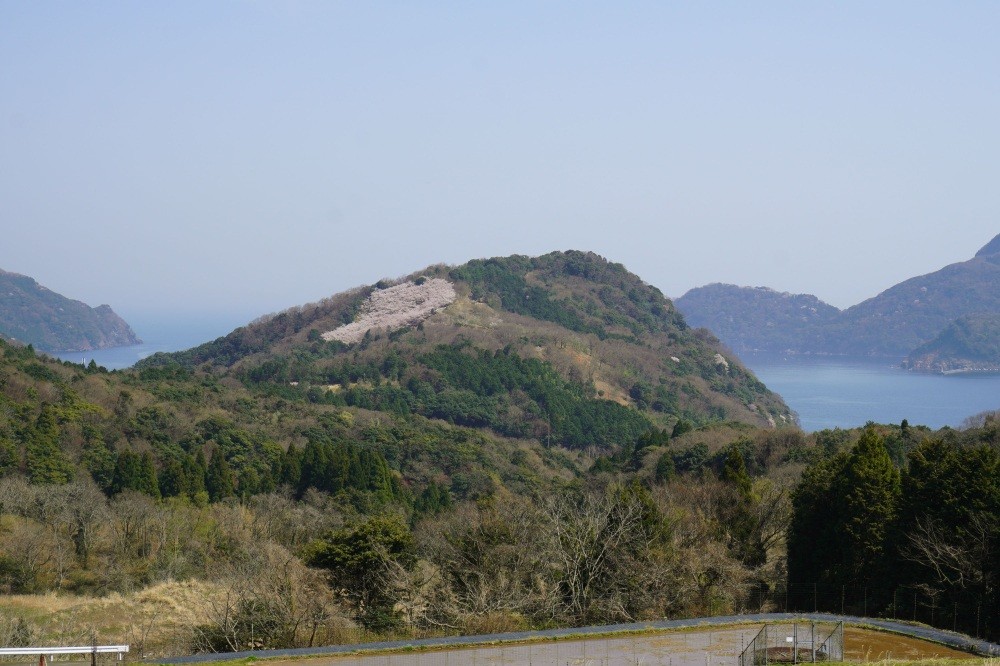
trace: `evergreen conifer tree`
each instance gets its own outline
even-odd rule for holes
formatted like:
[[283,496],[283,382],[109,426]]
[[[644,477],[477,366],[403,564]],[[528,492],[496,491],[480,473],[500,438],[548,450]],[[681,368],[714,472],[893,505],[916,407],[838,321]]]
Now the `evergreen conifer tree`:
[[155,466],[152,455],[149,451],[144,451],[141,457],[138,468],[138,474],[137,481],[139,486],[134,489],[156,499],[160,499],[161,495],[158,482]]
[[301,458],[300,453],[292,442],[282,456],[279,474],[279,483],[293,488],[297,488],[299,484],[301,476]]
[[[814,585],[840,585],[841,578],[840,565],[845,555],[840,530],[840,482],[848,462],[848,453],[842,452],[829,458],[823,459],[807,468],[791,496],[793,510],[787,538],[788,586],[793,595],[801,591],[812,590]],[[793,606],[803,602],[796,602],[793,596]]]
[[190,483],[183,465],[180,461],[175,458],[169,458],[163,465],[158,477],[158,483],[160,492],[163,497],[172,497],[190,494]]
[[867,427],[852,452],[846,468],[842,496],[842,518],[849,557],[845,574],[851,582],[871,583],[877,575],[885,572],[888,538],[898,512],[901,493],[900,473],[891,461],[882,438],[873,427]]
[[26,463],[29,476],[33,483],[65,484],[74,478],[74,467],[60,447],[60,431],[53,405],[44,404],[34,426],[27,429]]
[[899,509],[901,492],[900,473],[891,461],[883,439],[873,426],[867,426],[853,450],[816,464],[807,469],[792,496],[793,514],[788,533],[789,588],[823,586],[830,592],[840,591],[845,605],[860,609],[862,602],[876,603],[882,594],[890,594],[892,558],[895,550],[890,545]]
[[206,475],[206,488],[210,501],[215,502],[235,495],[235,484],[234,475],[221,449],[216,448],[211,457]]
[[18,452],[13,441],[4,437],[0,436],[0,477],[15,469],[18,464]]
[[727,531],[730,539],[729,548],[735,557],[749,566],[759,566],[766,561],[766,553],[757,529],[757,521],[755,513],[756,501],[752,491],[752,481],[746,469],[745,461],[738,446],[734,445],[728,450],[720,476],[721,480],[730,487],[730,494],[719,501],[719,515],[720,521]]
[[130,447],[118,453],[110,488],[111,494],[117,494],[125,490],[140,490],[142,483],[141,477],[142,473],[141,466],[142,462],[140,456],[134,452]]
[[183,461],[190,485],[189,492],[193,498],[199,493],[206,492],[207,470],[207,464],[203,452],[200,448],[194,456],[187,456]]
[[723,481],[735,487],[742,499],[749,500],[751,495],[752,481],[747,471],[745,461],[742,454],[737,446],[731,446],[728,451],[724,462],[721,477]]
[[668,451],[666,451],[660,455],[657,461],[654,472],[654,481],[659,484],[663,484],[672,479],[675,473],[675,465],[672,454]]

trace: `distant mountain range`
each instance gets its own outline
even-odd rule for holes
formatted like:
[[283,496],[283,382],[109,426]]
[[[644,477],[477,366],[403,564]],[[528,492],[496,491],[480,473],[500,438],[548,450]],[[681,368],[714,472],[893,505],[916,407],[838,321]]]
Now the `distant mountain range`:
[[129,325],[106,304],[93,308],[84,303],[67,298],[40,285],[30,277],[0,270],[0,337],[10,341],[32,345],[38,350],[48,352],[85,351],[137,344],[141,342]]
[[[738,351],[761,351],[902,358],[935,338],[960,317],[1000,313],[1000,236],[997,236],[967,261],[950,265],[932,273],[912,278],[894,286],[875,297],[842,311],[810,295],[781,293],[770,289],[714,284],[694,289],[674,302],[692,325],[711,329],[725,344]],[[918,364],[921,369],[945,369]]]

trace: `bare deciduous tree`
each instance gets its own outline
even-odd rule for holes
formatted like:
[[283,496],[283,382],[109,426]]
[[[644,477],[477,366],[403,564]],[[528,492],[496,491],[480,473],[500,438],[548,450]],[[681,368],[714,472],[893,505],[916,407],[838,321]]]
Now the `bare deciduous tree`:
[[962,530],[946,527],[939,522],[925,518],[917,519],[915,530],[907,535],[907,547],[904,551],[904,558],[933,570],[940,583],[953,587],[986,589],[991,588],[997,575],[990,561],[991,543],[996,535],[997,527],[991,517],[981,513],[973,514]]
[[620,610],[623,606],[616,593],[624,587],[622,576],[627,574],[620,565],[622,554],[648,547],[647,537],[641,528],[642,507],[635,499],[611,493],[587,493],[577,500],[565,497],[551,498],[544,506],[547,527],[553,536],[552,554],[556,559],[560,573],[559,585],[563,592],[563,601],[572,616],[578,619],[585,619],[597,594],[603,594],[605,603],[610,602]]
[[325,585],[323,574],[304,566],[300,560],[285,549],[272,543],[263,542],[249,548],[239,556],[222,562],[214,574],[224,587],[223,593],[210,601],[204,622],[195,630],[194,643],[197,649],[204,651],[236,651],[248,649],[307,646],[314,645],[318,635],[329,623],[342,621],[334,593]]

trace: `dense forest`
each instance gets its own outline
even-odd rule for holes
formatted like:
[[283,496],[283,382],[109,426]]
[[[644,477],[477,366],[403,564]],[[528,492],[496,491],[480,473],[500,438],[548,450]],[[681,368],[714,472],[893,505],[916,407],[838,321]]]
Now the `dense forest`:
[[[352,642],[377,637],[484,632],[805,607],[809,590],[814,604],[831,609],[837,585],[843,605],[888,612],[904,588],[952,604],[952,622],[973,631],[972,604],[983,631],[996,619],[997,427],[992,418],[941,433],[904,423],[803,435],[784,405],[708,334],[689,329],[668,301],[622,268],[581,252],[534,259],[518,257],[430,269],[261,320],[190,351],[151,358],[134,369],[116,372],[55,361],[24,347],[0,342],[0,592],[0,642],[128,642],[147,655]],[[456,287],[454,303],[397,329],[374,328],[350,344],[325,335],[368,314],[369,295],[397,284],[417,284],[428,276],[447,276]],[[953,556],[988,564],[956,573],[942,557]]]
[[[109,595],[124,595],[130,601],[180,593],[170,585],[198,585],[197,614],[182,622],[145,607],[133,614],[150,625],[126,624],[132,640],[145,633],[145,650],[156,653],[307,644],[394,633],[483,631],[722,612],[743,607],[780,580],[779,544],[788,503],[779,483],[759,475],[792,466],[808,447],[793,434],[736,423],[678,421],[667,431],[634,416],[621,420],[614,445],[574,448],[554,426],[552,442],[515,439],[411,413],[384,412],[274,395],[255,384],[172,366],[117,373],[44,359],[29,349],[3,345],[2,419],[0,423],[0,583],[11,601],[54,590],[79,601],[68,616],[102,617],[91,608]],[[85,640],[86,632],[113,633],[116,622],[74,621],[59,613],[32,615],[33,600],[0,609],[6,640]],[[485,365],[529,396],[526,377],[533,368],[545,387],[546,366],[492,354]],[[449,347],[436,356],[447,376],[462,375],[466,354],[476,369],[483,355]],[[553,380],[557,392],[538,398],[557,405],[579,392]],[[592,425],[592,413],[566,414]]]
[[820,608],[863,614],[890,614],[995,637],[1000,633],[1000,592],[997,577],[1000,572],[1000,422],[992,414],[976,427],[961,431],[948,430],[926,438],[904,423],[900,431],[887,438],[874,426],[866,428],[855,446],[813,463],[806,471],[792,495],[793,514],[788,533],[788,583],[793,606],[802,609]]

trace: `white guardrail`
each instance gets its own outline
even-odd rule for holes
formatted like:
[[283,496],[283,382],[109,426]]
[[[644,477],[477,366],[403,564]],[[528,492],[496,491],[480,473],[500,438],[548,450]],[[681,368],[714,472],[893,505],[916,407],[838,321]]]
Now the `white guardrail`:
[[51,660],[57,655],[90,655],[96,658],[96,654],[117,653],[119,662],[123,659],[123,654],[129,652],[129,645],[90,645],[92,646],[43,647],[0,648],[0,657],[9,656],[40,656],[40,666],[44,666],[46,656]]

